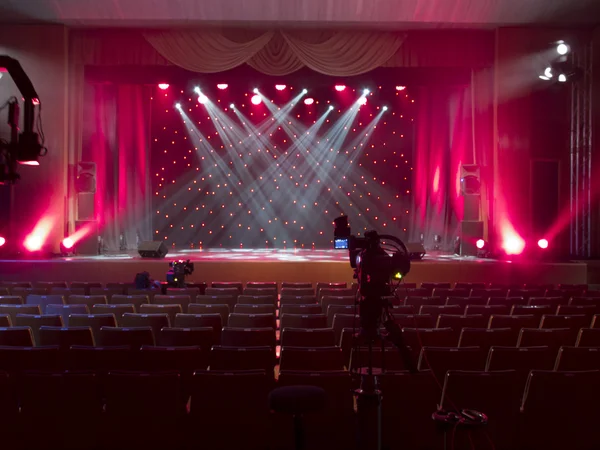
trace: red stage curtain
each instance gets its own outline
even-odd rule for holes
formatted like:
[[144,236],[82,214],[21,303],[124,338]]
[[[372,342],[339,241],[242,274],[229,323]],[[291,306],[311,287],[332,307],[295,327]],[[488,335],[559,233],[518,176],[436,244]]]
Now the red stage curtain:
[[85,95],[82,160],[95,162],[97,166],[97,190],[95,198],[96,215],[104,242],[109,251],[118,251],[124,241],[128,250],[137,249],[137,239],[148,240],[152,238],[151,227],[151,194],[149,180],[149,134],[150,92],[148,87],[137,85],[88,84],[85,88]]

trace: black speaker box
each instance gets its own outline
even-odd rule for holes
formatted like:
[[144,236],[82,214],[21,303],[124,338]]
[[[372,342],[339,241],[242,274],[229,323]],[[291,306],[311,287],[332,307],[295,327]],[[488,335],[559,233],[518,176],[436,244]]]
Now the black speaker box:
[[476,245],[477,240],[482,239],[484,230],[483,221],[461,221],[461,249],[460,256],[477,256],[478,252]]
[[85,227],[89,232],[77,243],[75,248],[78,255],[98,255],[98,238],[99,234],[97,221],[93,220],[75,220],[75,230],[77,231]]
[[426,252],[425,248],[424,247],[421,243],[408,243],[407,242],[406,247],[408,251],[410,260],[420,260],[425,256]]
[[164,258],[168,252],[168,248],[163,241],[146,241],[139,244],[138,249],[139,255],[143,258]]

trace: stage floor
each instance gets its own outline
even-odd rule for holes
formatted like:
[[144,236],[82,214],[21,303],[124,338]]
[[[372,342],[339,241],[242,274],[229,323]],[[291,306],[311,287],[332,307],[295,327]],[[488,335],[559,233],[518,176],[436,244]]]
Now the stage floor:
[[[42,259],[12,259],[0,260],[0,281],[71,281],[128,282],[133,281],[135,274],[147,270],[155,280],[164,280],[169,261],[183,259],[193,261],[196,269],[187,281],[209,281],[295,281],[326,282],[340,281],[353,282],[353,271],[350,266],[347,251],[333,250],[281,249],[235,249],[177,250],[171,249],[165,259],[148,259],[139,257],[136,253]],[[490,282],[510,284],[519,283],[556,284],[561,283],[587,283],[587,265],[581,262],[551,263],[518,261],[514,262],[439,254],[427,254],[423,260],[413,262],[411,270],[405,280],[409,282]]]

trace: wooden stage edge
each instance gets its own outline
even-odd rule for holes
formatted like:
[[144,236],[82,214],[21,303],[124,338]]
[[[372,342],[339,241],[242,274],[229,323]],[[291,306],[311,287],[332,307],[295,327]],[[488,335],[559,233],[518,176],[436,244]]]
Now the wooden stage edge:
[[[432,282],[491,282],[505,284],[525,283],[534,284],[587,284],[587,265],[583,262],[557,263],[494,261],[456,258],[452,260],[429,259],[413,262],[411,270],[404,281],[413,283]],[[94,257],[90,258],[61,258],[42,260],[0,260],[0,281],[61,281],[132,282],[136,273],[147,270],[154,279],[163,280],[168,269],[169,257],[161,260],[132,257],[125,258],[113,257]],[[328,261],[244,259],[240,258],[228,260],[200,258],[194,261],[195,271],[186,281],[243,281],[294,281],[315,282],[353,281],[353,272],[346,257]]]

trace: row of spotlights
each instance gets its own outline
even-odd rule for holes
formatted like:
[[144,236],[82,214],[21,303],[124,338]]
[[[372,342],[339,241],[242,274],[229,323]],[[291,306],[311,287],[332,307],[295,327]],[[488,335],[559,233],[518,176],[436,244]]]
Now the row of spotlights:
[[[164,90],[168,89],[171,86],[167,83],[159,83],[158,86],[159,89]],[[341,92],[345,91],[346,87],[345,85],[335,85],[334,87],[336,91]],[[221,83],[217,84],[217,89],[224,90],[230,86],[226,83]],[[281,91],[285,90],[288,85],[282,84],[275,85],[276,90]],[[398,91],[402,91],[406,89],[406,86],[397,85],[395,88]],[[201,92],[199,86],[194,87],[194,92],[199,93]],[[370,92],[369,89],[364,89],[363,93],[367,96]],[[253,91],[257,95],[259,92],[258,88],[254,88]],[[303,94],[308,93],[307,89],[303,89]],[[567,44],[561,44],[566,45]]]

